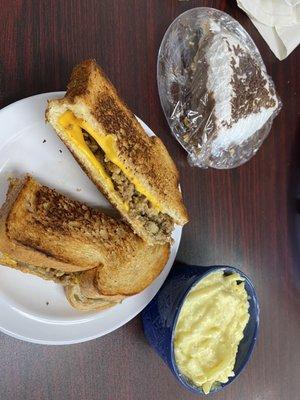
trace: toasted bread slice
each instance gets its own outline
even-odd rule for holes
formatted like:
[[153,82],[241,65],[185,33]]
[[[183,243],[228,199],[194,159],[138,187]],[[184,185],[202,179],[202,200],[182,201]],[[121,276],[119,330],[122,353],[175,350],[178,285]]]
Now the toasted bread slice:
[[[73,307],[83,311],[92,310],[100,310],[111,307],[119,303],[128,296],[136,294],[145,289],[160,273],[168,260],[169,254],[169,245],[161,246],[148,246],[148,251],[146,252],[141,248],[137,251],[129,262],[121,267],[117,265],[102,266],[91,270],[75,273],[76,279],[73,278],[65,288],[66,296],[68,300]],[[144,269],[144,265],[149,267]]]
[[[124,296],[136,293],[151,283],[154,278],[161,272],[168,258],[169,252],[169,244],[150,246],[133,232],[128,225],[76,201],[71,200],[51,189],[38,183],[32,177],[28,177],[24,180],[12,180],[7,195],[7,199],[0,211],[0,262],[8,266],[65,284],[75,283],[81,285],[82,294],[88,298],[92,298],[92,280],[96,282],[94,293],[95,297],[118,296],[109,298],[109,302],[118,301]],[[93,272],[84,274],[75,274],[79,271],[89,270],[93,268]],[[97,271],[97,282],[94,277]],[[102,274],[97,270],[103,269]]]
[[101,311],[108,308],[113,307],[121,301],[109,301],[108,299],[98,298],[90,298],[86,296],[82,293],[80,285],[68,285],[65,289],[66,298],[72,306],[78,310],[83,311]]
[[[66,295],[69,301],[75,308],[84,309],[89,308],[94,306],[98,308],[106,308],[118,303],[128,296],[139,293],[152,283],[156,277],[160,274],[168,260],[170,249],[168,244],[163,245],[148,246],[146,251],[141,247],[136,249],[129,261],[124,260],[122,264],[113,262],[90,270],[76,273],[76,280],[72,279],[66,289]],[[102,305],[101,301],[105,302]]]
[[[130,239],[140,241],[126,224],[121,223],[97,210],[75,201],[69,199],[54,190],[40,184],[28,176],[23,183],[14,181],[14,190],[9,190],[9,196],[1,211],[0,250],[5,254],[28,264],[58,269],[67,272],[71,272],[90,269],[99,266],[109,258],[111,250],[116,251],[116,246],[121,253],[127,254],[127,247],[131,247]],[[126,235],[128,240],[122,240]]]
[[146,253],[143,248],[137,249],[130,261],[121,266],[117,264],[112,264],[77,273],[76,274],[76,280],[71,280],[69,285],[66,286],[65,290],[67,298],[71,305],[80,310],[98,310],[111,307],[119,303],[128,296],[136,294],[140,292],[150,285],[163,269],[169,257],[169,246],[165,244],[166,245],[148,246]]
[[134,252],[129,262],[125,262],[121,269],[118,264],[103,265],[97,268],[97,271],[95,279],[97,289],[103,294],[111,296],[114,295],[122,295],[127,296],[139,293],[152,283],[155,278],[160,274],[168,260],[170,250],[169,245],[162,245],[148,246],[146,251],[141,247]]
[[[42,187],[32,179],[28,177],[24,180],[11,180],[5,203],[2,206],[0,212],[0,255],[1,263],[27,272],[34,266],[43,269],[53,272],[57,271],[62,272],[70,272],[79,271],[90,268],[90,265],[77,264],[73,258],[71,263],[71,260],[61,256],[62,250],[60,246],[60,239],[64,238],[64,244],[68,240],[62,236],[58,240],[58,230],[52,234],[52,229],[47,230],[43,217],[46,210],[41,210],[42,205],[39,201],[35,202],[38,191]],[[42,243],[46,243],[45,248],[42,248]],[[40,275],[41,271],[35,274]]]
[[66,286],[65,290],[66,296],[70,304],[75,308],[83,311],[98,310],[102,310],[113,306],[121,302],[126,296],[121,295],[117,295],[109,296],[101,294],[97,288],[96,278],[97,272],[97,268],[95,268],[90,270],[82,272],[76,274],[76,280],[73,280],[70,284]]
[[[76,280],[73,280],[76,284],[80,286],[81,293],[86,297],[92,299],[100,299],[118,302],[122,300],[127,296],[118,294],[112,295],[108,295],[102,294],[98,287],[97,276],[98,268],[93,268],[93,269],[77,273],[76,274]],[[114,276],[113,279],[117,279]]]
[[67,92],[63,99],[49,101],[46,113],[46,120],[51,123],[55,130],[84,170],[99,189],[119,211],[138,235],[151,244],[171,241],[171,234],[174,224],[184,225],[188,220],[187,214],[178,185],[179,176],[176,167],[161,140],[156,137],[149,137],[145,132],[133,114],[119,97],[114,87],[94,60],[87,60],[75,67],[72,73]]

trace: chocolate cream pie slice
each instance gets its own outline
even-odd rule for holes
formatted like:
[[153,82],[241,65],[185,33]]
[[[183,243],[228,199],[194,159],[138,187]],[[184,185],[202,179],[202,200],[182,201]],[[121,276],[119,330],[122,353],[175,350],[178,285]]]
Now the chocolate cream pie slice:
[[[182,22],[180,34],[182,38],[177,55],[177,65],[174,56],[168,65],[161,56],[160,66],[162,75],[167,77],[167,83],[162,82],[163,103],[173,133],[188,152],[190,164],[202,167],[227,168],[235,167],[247,161],[254,155],[269,132],[273,121],[280,109],[281,103],[276,94],[272,80],[268,75],[262,59],[255,45],[245,30],[234,20],[227,15],[226,23],[222,20],[226,14],[222,13],[223,17],[219,20],[215,19],[202,20],[196,32]],[[168,43],[173,40],[170,34]],[[169,48],[174,48],[169,44]]]
[[274,114],[279,107],[279,100],[276,95],[274,87],[265,69],[239,41],[229,33],[219,32],[212,35],[206,47],[205,58],[207,65],[207,74],[206,89],[212,106],[211,123],[211,148],[212,156],[218,156],[223,152],[235,153],[236,148],[255,135],[268,121]]

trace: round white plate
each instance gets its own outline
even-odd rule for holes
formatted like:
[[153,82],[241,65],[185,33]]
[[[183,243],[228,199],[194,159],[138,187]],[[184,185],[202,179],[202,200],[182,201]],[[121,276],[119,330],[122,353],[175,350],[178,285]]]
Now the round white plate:
[[[181,238],[181,227],[176,227],[173,234],[174,242],[168,262],[161,274],[149,287],[139,294],[131,297],[113,308],[100,312],[83,313],[73,309],[66,300],[63,288],[59,285],[0,265],[0,331],[19,339],[42,344],[70,344],[90,340],[104,335],[120,327],[137,315],[152,299],[163,283],[174,261]],[[47,99],[62,97],[65,92],[52,92],[38,95],[21,100],[8,106],[0,111],[0,203],[4,202],[8,184],[7,179],[12,176],[22,176],[26,173],[31,174],[41,182],[53,188],[78,200],[83,201],[93,206],[103,206],[111,208],[109,204],[83,172],[68,150],[58,138],[51,126],[45,123],[44,112],[46,107]],[[139,120],[148,135],[154,135],[150,128]]]

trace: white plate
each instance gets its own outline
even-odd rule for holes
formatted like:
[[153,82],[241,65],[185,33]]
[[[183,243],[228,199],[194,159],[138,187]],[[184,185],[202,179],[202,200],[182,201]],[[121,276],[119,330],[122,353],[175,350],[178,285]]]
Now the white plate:
[[[62,286],[0,265],[0,331],[19,339],[42,344],[70,344],[90,340],[104,335],[120,327],[137,315],[152,299],[163,283],[174,261],[181,238],[181,228],[177,226],[173,234],[174,242],[168,262],[161,274],[149,287],[139,294],[129,298],[122,303],[110,309],[100,312],[94,312],[86,313],[77,311],[70,306],[65,297]],[[62,97],[65,92],[55,92],[42,94],[27,98],[12,104],[0,111],[0,203],[4,202],[8,185],[7,178],[11,176],[21,176],[28,172],[45,184],[80,201],[84,201],[91,205],[105,206],[111,208],[109,204],[83,172],[63,143],[58,139],[51,126],[45,124],[44,115],[47,99]],[[148,126],[140,121],[148,135],[155,135]]]

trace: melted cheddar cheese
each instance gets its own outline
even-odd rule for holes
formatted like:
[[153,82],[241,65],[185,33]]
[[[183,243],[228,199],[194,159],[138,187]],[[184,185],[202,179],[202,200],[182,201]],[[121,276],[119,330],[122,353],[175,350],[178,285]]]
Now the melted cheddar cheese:
[[86,143],[84,139],[82,129],[83,129],[90,134],[104,152],[108,160],[115,164],[124,174],[130,182],[134,185],[136,190],[141,194],[144,195],[153,207],[160,211],[160,207],[159,203],[153,195],[143,186],[129,169],[123,163],[118,156],[118,152],[116,144],[116,138],[112,135],[102,135],[95,131],[87,122],[82,119],[75,117],[72,111],[68,110],[62,114],[58,121],[70,138],[75,144],[78,149],[90,162],[97,170],[104,181],[105,180],[106,184],[110,191],[110,194],[116,202],[128,211],[129,207],[128,204],[123,202],[119,195],[115,192],[113,183],[102,164],[95,156]]
[[206,395],[217,383],[226,383],[230,377],[234,376],[234,367],[238,346],[243,337],[243,332],[249,319],[247,294],[241,277],[235,273],[225,276],[222,270],[210,274],[193,287],[187,296],[180,311],[175,329],[174,342],[174,352],[176,363],[181,373],[197,386],[201,387]]

